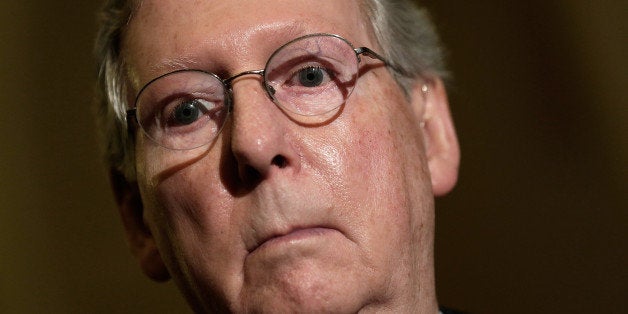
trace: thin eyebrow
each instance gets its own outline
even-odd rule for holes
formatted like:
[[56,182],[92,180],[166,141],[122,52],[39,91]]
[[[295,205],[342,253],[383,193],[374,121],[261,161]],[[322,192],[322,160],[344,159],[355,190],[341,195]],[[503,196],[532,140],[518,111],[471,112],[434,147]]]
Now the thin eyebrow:
[[198,68],[200,63],[195,58],[187,57],[183,56],[170,59],[166,59],[156,63],[150,67],[150,72],[159,75],[179,70],[193,69]]
[[[199,70],[208,71],[215,73],[211,68],[211,64],[207,64],[192,56],[176,56],[178,57],[169,58],[159,61],[150,66],[149,70],[150,76],[145,78],[146,81],[139,82],[138,86],[143,86],[155,78],[168,73],[183,70]],[[305,28],[295,20],[287,23],[275,29],[273,34],[275,38],[284,38],[284,42],[278,43],[276,47],[273,47],[273,52],[284,44],[292,40],[305,35],[307,32]],[[229,77],[236,74],[228,73],[216,73],[217,75]]]

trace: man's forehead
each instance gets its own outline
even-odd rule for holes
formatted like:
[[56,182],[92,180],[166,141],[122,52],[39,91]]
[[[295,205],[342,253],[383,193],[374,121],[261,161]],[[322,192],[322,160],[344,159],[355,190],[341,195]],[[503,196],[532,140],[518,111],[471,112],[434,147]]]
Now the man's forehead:
[[252,34],[268,29],[281,29],[286,34],[291,27],[293,35],[303,35],[303,31],[337,33],[342,31],[344,37],[351,37],[347,32],[357,32],[364,31],[366,20],[362,8],[362,1],[354,0],[274,0],[270,2],[260,2],[256,0],[234,0],[226,1],[204,0],[144,0],[138,5],[128,26],[127,37],[134,39],[141,39],[145,37],[152,41],[158,41],[166,36],[176,36],[169,39],[177,39],[183,36],[193,34],[201,34],[207,40],[214,37],[217,42],[227,42],[250,38]]
[[[198,65],[200,56],[210,54],[216,56],[221,52],[227,51],[233,56],[243,58],[266,47],[274,49],[289,40],[308,33],[326,32],[339,34],[358,45],[368,45],[364,40],[370,37],[365,34],[367,28],[360,8],[362,2],[354,1],[310,0],[276,0],[269,2],[263,2],[247,0],[224,1],[174,0],[146,0],[139,5],[128,27],[123,47],[125,56],[131,68],[154,75],[181,65]],[[145,80],[144,73],[139,73],[140,80]]]

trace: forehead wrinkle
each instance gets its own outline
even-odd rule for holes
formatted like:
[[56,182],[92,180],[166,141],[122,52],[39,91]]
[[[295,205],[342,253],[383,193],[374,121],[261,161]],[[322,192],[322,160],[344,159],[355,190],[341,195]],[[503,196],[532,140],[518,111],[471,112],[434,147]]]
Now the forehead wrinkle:
[[[259,46],[250,42],[256,39],[255,36],[262,34],[261,38],[257,38],[258,41],[262,40],[267,43],[274,38],[285,41],[304,35],[307,31],[305,30],[301,19],[295,19],[297,18],[286,21],[277,21],[270,23],[261,23],[248,28],[241,32],[234,32],[229,34],[231,41],[225,41],[231,43],[231,49],[237,51],[244,51],[240,48],[244,48],[253,44],[254,47]],[[272,34],[271,38],[267,37],[267,35]],[[224,48],[228,48],[225,45]]]
[[203,44],[216,49],[207,49],[201,52],[203,55],[199,57],[208,61],[207,65],[216,67],[218,68],[208,70],[219,71],[215,73],[229,76],[234,75],[239,72],[263,68],[271,54],[274,52],[282,45],[293,39],[308,33],[301,23],[298,19],[286,21],[277,21],[270,23],[260,23],[248,28],[225,33],[217,37],[207,39]]

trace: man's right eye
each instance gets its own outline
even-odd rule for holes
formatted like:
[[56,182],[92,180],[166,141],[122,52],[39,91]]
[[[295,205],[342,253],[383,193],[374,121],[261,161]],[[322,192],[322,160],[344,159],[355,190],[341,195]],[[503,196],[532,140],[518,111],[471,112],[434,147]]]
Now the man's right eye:
[[177,125],[188,125],[196,121],[200,117],[201,113],[199,106],[199,100],[191,100],[185,101],[176,106],[174,109],[170,120]]

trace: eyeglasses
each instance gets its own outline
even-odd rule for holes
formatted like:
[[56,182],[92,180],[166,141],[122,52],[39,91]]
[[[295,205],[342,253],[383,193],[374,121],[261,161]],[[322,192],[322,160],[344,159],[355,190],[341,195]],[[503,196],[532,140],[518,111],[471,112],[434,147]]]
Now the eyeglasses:
[[232,81],[244,75],[259,75],[263,77],[263,86],[271,100],[293,118],[307,122],[314,118],[334,114],[346,101],[354,89],[358,76],[358,66],[361,54],[381,61],[389,65],[385,59],[367,47],[356,48],[344,38],[331,34],[312,34],[297,38],[279,47],[269,58],[263,70],[246,71],[223,80],[215,74],[201,70],[180,70],[165,74],[150,81],[140,90],[135,100],[134,108],[127,111],[127,122],[133,116],[146,136],[159,145],[174,150],[187,150],[197,148],[211,143],[221,131],[229,114],[232,110]]

